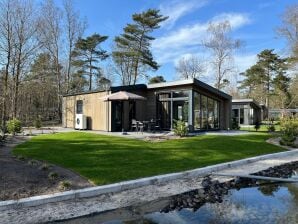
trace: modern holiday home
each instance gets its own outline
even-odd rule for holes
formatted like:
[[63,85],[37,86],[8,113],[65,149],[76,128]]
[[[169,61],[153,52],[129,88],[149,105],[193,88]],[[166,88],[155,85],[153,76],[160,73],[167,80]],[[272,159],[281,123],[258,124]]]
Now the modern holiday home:
[[232,117],[233,123],[235,123],[239,125],[240,126],[255,125],[256,123],[260,123],[262,120],[263,113],[264,115],[263,107],[258,104],[255,100],[251,99],[233,99],[232,102]]
[[65,95],[63,98],[63,126],[71,128],[108,131],[137,130],[137,124],[143,128],[151,129],[170,130],[174,127],[175,121],[179,120],[183,120],[191,131],[229,129],[231,126],[231,108],[232,110],[231,96],[208,85],[196,79],[176,81],[148,85],[140,84],[132,86],[124,86],[112,87],[108,90],[104,91],[96,91]]

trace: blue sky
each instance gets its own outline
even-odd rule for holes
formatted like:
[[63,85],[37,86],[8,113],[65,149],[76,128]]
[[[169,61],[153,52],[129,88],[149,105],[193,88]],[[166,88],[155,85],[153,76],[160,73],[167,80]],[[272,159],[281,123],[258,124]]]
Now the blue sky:
[[[151,75],[163,75],[169,81],[175,79],[175,63],[182,57],[192,54],[196,54],[208,61],[208,53],[200,45],[206,33],[206,28],[210,21],[214,21],[229,20],[232,27],[232,37],[239,39],[244,43],[241,49],[236,52],[234,61],[236,72],[242,72],[254,63],[256,59],[256,54],[266,48],[273,49],[282,56],[286,56],[287,52],[286,42],[277,36],[275,30],[281,23],[281,16],[286,7],[292,4],[298,3],[298,1],[290,0],[205,0],[110,0],[75,0],[75,6],[80,12],[82,16],[87,18],[88,22],[88,28],[85,35],[89,35],[96,32],[102,35],[108,35],[109,38],[103,47],[110,51],[115,36],[121,34],[123,28],[126,24],[131,22],[131,15],[136,12],[140,12],[149,8],[155,8],[160,9],[163,14],[169,16],[168,20],[162,24],[161,28],[152,34],[156,39],[152,44],[152,50],[155,58],[161,66],[159,70],[155,72],[151,72]],[[210,72],[203,81],[212,83],[212,75]]]

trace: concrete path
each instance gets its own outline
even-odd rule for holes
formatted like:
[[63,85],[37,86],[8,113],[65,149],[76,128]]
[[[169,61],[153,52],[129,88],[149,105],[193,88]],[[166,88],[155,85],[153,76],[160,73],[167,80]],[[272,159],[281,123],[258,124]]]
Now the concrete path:
[[[175,137],[173,132],[169,131],[159,131],[152,133],[154,132],[125,132],[124,134],[121,132],[110,132],[94,130],[76,130],[71,128],[55,127],[44,127],[40,129],[30,128],[25,128],[23,132],[24,135],[33,134],[33,135],[48,134],[56,133],[75,132],[84,132],[98,134],[114,136],[121,137],[136,139],[145,140],[151,137],[154,138],[173,138]],[[208,135],[215,135],[234,136],[246,134],[252,134],[253,132],[242,131],[236,130],[220,130],[218,131],[199,132],[193,133],[189,133],[189,136]]]
[[[110,210],[135,205],[152,201],[158,199],[171,196],[196,189],[201,188],[200,184],[203,176],[193,176],[191,177],[185,173],[185,177],[158,184],[153,184],[128,190],[126,190],[116,193],[108,193],[93,197],[87,198],[73,199],[65,201],[50,203],[33,207],[17,207],[8,210],[0,211],[0,223],[40,223],[64,219],[68,219],[81,216]],[[298,161],[298,150],[289,152],[279,153],[277,157],[273,154],[265,159],[253,162],[248,159],[240,165],[236,167],[217,170],[217,172],[226,173],[237,173],[248,174],[253,173],[275,166],[287,163],[294,161]],[[219,177],[213,176],[221,182],[224,182],[232,178],[226,177]]]

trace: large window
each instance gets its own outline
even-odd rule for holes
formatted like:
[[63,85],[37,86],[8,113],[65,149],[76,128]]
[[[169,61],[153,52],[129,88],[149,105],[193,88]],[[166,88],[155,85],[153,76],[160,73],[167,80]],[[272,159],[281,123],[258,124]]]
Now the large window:
[[173,91],[165,92],[158,93],[157,98],[157,115],[156,117],[161,120],[161,122],[162,128],[166,129],[170,129],[172,128],[175,121],[180,120],[184,120],[182,121],[188,122],[189,116],[189,97],[190,91],[188,90],[181,90],[177,91]]
[[208,129],[208,114],[207,105],[208,107],[207,102],[207,97],[202,95],[201,98],[202,101],[201,102],[202,118],[202,129]]
[[201,121],[202,117],[201,112],[201,97],[200,99],[201,95],[199,93],[195,92],[194,93],[194,128],[197,129],[201,129]]
[[240,108],[240,119],[239,123],[242,124],[244,124],[244,108]]
[[218,129],[219,127],[219,102],[215,100],[214,101],[214,128]]
[[83,114],[83,101],[81,100],[77,100],[76,103],[76,113],[79,114]]
[[218,101],[208,97],[200,94],[196,92],[194,92],[194,129],[196,130],[200,130],[200,129],[204,130],[213,129],[218,129],[219,127],[219,103]]

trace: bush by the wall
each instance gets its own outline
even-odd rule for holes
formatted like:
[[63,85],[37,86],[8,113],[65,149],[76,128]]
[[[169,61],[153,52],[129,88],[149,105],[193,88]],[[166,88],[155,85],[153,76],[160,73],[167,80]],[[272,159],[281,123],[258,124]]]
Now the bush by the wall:
[[6,127],[7,125],[7,129],[8,133],[15,135],[16,133],[20,133],[22,129],[21,124],[21,122],[17,119],[13,119],[8,121]]
[[258,122],[256,122],[254,127],[256,131],[257,132],[260,128],[260,123]]
[[174,133],[179,136],[182,137],[187,135],[188,133],[188,128],[185,122],[186,121],[180,120],[176,121],[175,120],[174,127]]
[[239,130],[240,128],[239,124],[234,118],[232,121],[232,129],[235,130]]

